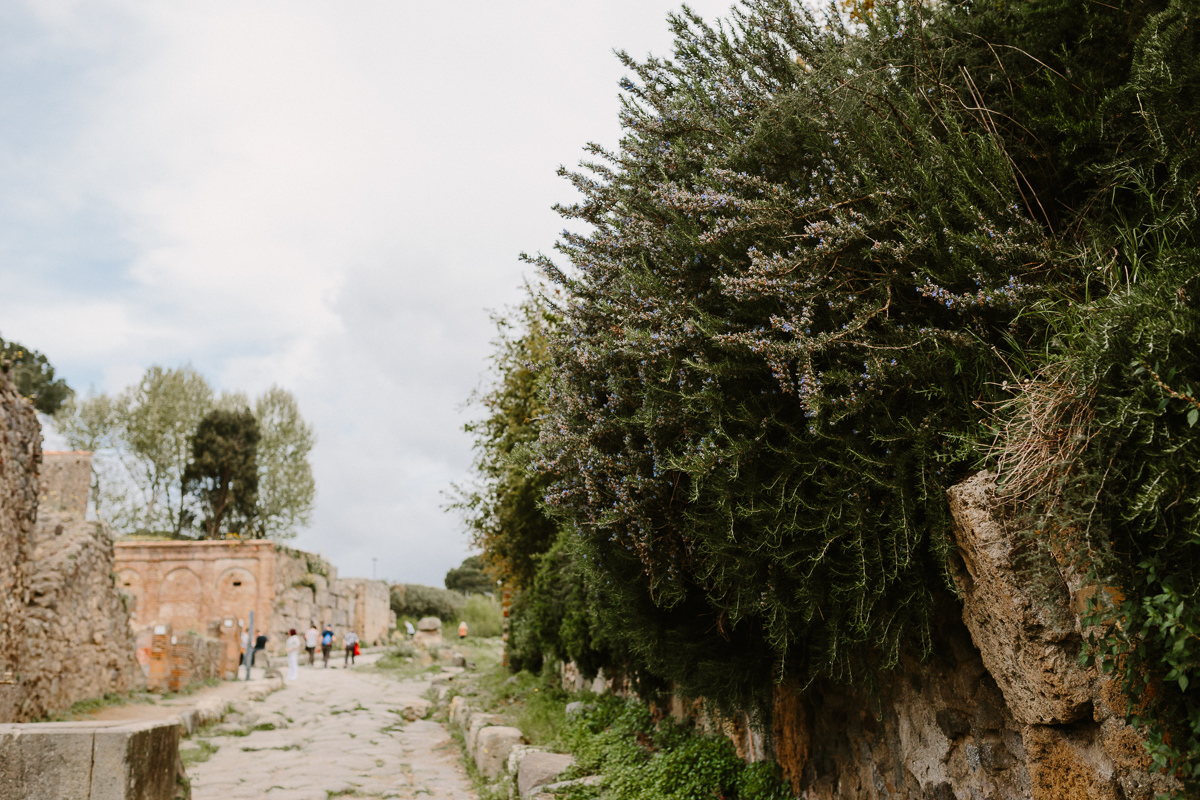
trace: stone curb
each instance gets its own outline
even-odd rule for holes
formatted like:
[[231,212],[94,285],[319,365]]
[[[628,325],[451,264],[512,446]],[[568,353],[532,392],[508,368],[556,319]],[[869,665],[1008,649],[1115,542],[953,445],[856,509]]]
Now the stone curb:
[[205,698],[174,716],[183,736],[190,736],[204,726],[222,721],[227,713],[230,704],[242,701],[261,701],[274,692],[284,688],[283,678],[276,676],[271,676],[264,679],[250,682],[246,685],[236,698]]

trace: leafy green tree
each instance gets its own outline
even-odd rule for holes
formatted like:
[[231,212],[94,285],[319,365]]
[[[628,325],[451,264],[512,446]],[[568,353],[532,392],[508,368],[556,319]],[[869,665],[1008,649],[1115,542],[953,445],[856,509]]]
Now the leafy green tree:
[[539,422],[545,411],[541,394],[548,360],[547,339],[558,322],[558,315],[548,300],[530,289],[526,300],[509,315],[494,317],[499,333],[492,358],[493,383],[487,391],[474,395],[473,401],[487,413],[482,420],[465,425],[465,430],[474,437],[476,483],[455,487],[457,498],[452,507],[460,511],[472,533],[472,544],[481,551],[488,570],[514,590],[531,585],[537,570],[538,556],[548,550],[556,538],[557,526],[540,507],[551,478],[527,467],[524,459],[539,436]]
[[396,584],[391,587],[390,594],[391,607],[398,617],[408,617],[416,619],[428,616],[434,616],[446,622],[450,622],[460,616],[466,604],[466,598],[457,592],[445,589],[415,584]]
[[44,355],[19,343],[0,338],[0,364],[7,364],[10,378],[19,393],[28,399],[39,412],[52,416],[74,394],[65,380],[55,377],[55,369]]
[[92,475],[89,497],[97,515],[111,524],[110,505],[120,508],[120,492],[114,493],[114,485],[120,487],[124,473],[120,470],[119,441],[119,425],[113,400],[105,394],[90,394],[85,397],[72,396],[65,401],[55,413],[53,421],[56,430],[72,449],[93,452]]
[[217,409],[205,414],[191,439],[191,458],[182,476],[183,495],[195,498],[203,514],[202,528],[205,538],[218,538],[226,531],[236,529],[244,534],[253,530],[257,514],[258,484],[257,448],[259,440],[259,428],[254,416],[249,410],[234,412]]
[[121,393],[114,402],[121,440],[128,454],[127,463],[134,484],[141,493],[138,504],[142,510],[139,528],[149,531],[167,531],[179,537],[190,520],[182,485],[184,473],[192,456],[192,438],[213,400],[213,391],[205,377],[190,366],[172,369],[155,365],[149,368],[141,380]]
[[494,594],[496,587],[495,581],[484,571],[481,556],[468,556],[459,567],[453,568],[447,572],[444,582],[446,589],[458,592],[464,595],[479,594]]
[[257,527],[263,536],[275,539],[286,539],[295,536],[298,529],[310,524],[316,493],[316,488],[309,455],[316,442],[315,430],[302,416],[294,396],[283,388],[274,385],[255,400],[253,408],[260,432],[258,449],[259,482]]
[[[66,402],[54,419],[54,425],[73,447],[94,451],[93,496],[97,511],[116,531],[127,533],[151,531],[181,536],[195,520],[182,487],[183,474],[191,457],[191,440],[202,418],[213,409],[237,414],[249,406],[248,396],[238,391],[215,394],[205,378],[190,367],[169,370],[156,366],[149,368],[140,382],[114,397],[101,394]],[[316,439],[311,425],[302,418],[293,394],[274,386],[254,401],[254,416],[259,421],[259,505],[255,526],[257,535],[286,540],[310,520],[315,497],[315,486],[309,456]]]

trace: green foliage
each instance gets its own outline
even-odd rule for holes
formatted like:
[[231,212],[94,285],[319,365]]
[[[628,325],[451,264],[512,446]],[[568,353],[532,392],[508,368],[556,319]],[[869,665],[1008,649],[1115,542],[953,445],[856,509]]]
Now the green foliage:
[[470,635],[474,637],[499,637],[503,631],[503,619],[500,601],[492,597],[479,594],[475,594],[467,597],[462,609],[460,618],[467,623]]
[[[1034,308],[1056,332],[1055,346],[1035,360],[1036,370],[1004,413],[1010,433],[1004,446],[1008,453],[1029,452],[1034,422],[1057,443],[1039,453],[1037,469],[1027,468],[1028,458],[1009,458],[1007,494],[1030,528],[1041,528],[1040,544],[1072,556],[1076,570],[1110,589],[1090,611],[1088,662],[1120,674],[1131,697],[1130,720],[1146,730],[1154,763],[1180,778],[1186,797],[1200,792],[1200,703],[1194,695],[1200,659],[1200,539],[1200,382],[1200,281],[1196,199],[1200,192],[1200,150],[1196,122],[1200,75],[1196,62],[1195,12],[1190,3],[1121,4],[1136,11],[1120,52],[1129,72],[1103,99],[1100,121],[1106,134],[1097,140],[1091,171],[1099,180],[1093,204],[1086,207],[1072,257],[1084,266],[1090,280],[1081,302]],[[1038,394],[1059,398],[1040,412],[1020,398]]]
[[247,410],[236,412],[214,410],[205,415],[192,438],[192,457],[184,472],[182,482],[184,494],[195,498],[203,513],[202,528],[206,539],[220,538],[226,531],[248,531],[253,529],[257,510],[257,492],[258,482],[257,449],[260,433],[254,415]]
[[114,402],[114,421],[118,426],[117,435],[127,455],[123,463],[141,495],[127,511],[128,517],[120,521],[123,527],[149,531],[166,530],[180,537],[192,517],[186,506],[183,477],[192,453],[192,438],[200,422],[211,406],[213,393],[205,377],[192,368],[166,369],[154,364],[138,383],[126,389]]
[[484,572],[482,559],[478,556],[468,556],[459,567],[453,568],[447,572],[444,582],[446,588],[465,595],[476,594],[494,594],[496,589],[496,583],[488,574]]
[[719,736],[703,735],[666,721],[656,727],[646,706],[637,701],[605,697],[596,699],[589,710],[568,719],[564,737],[583,774],[600,774],[604,780],[604,797],[614,800],[707,800],[716,796],[734,800],[784,800],[793,796],[781,779],[777,767],[770,763],[747,764],[740,760],[729,740]]
[[[725,704],[762,712],[772,681],[863,677],[929,645],[932,596],[945,587],[946,488],[994,458],[1013,519],[1029,527],[1031,542],[1125,599],[1094,617],[1094,660],[1122,673],[1132,692],[1156,686],[1156,699],[1133,716],[1151,732],[1153,757],[1200,793],[1200,704],[1195,701],[1200,604],[1200,239],[1200,70],[1195,5],[1184,0],[1051,0],[1036,3],[862,4],[855,27],[814,19],[789,0],[749,0],[715,27],[686,11],[670,20],[677,40],[670,59],[623,60],[627,68],[620,149],[588,148],[594,162],[567,176],[583,199],[559,210],[588,233],[565,233],[557,247],[567,263],[532,258],[560,290],[539,359],[512,356],[532,337],[529,323],[501,341],[495,409],[537,408],[537,414],[493,417],[484,471],[502,492],[474,496],[476,512],[517,486],[548,526],[528,542],[516,601],[509,655],[535,669],[543,654],[615,663]],[[644,764],[650,756],[615,738],[621,764]],[[641,780],[666,794],[676,790],[649,773]],[[1000,433],[989,448],[986,424]]]
[[457,623],[466,604],[466,598],[459,593],[436,587],[432,587],[415,584],[393,584],[391,588],[391,607],[398,617],[410,617],[418,619],[429,616],[437,617],[445,623]]
[[36,410],[47,415],[54,415],[74,394],[64,379],[55,377],[55,369],[44,355],[19,343],[0,338],[0,365],[5,365],[10,379],[19,393],[31,402]]
[[315,503],[316,489],[309,456],[317,440],[313,427],[303,419],[296,399],[290,392],[277,386],[273,386],[254,401],[254,413],[260,432],[257,454],[259,472],[256,529],[260,536],[275,539],[293,538],[299,529],[309,525]]
[[[139,383],[112,397],[102,394],[67,400],[53,419],[56,429],[72,447],[94,452],[92,498],[98,515],[122,534],[165,532],[178,538],[188,533],[196,517],[183,490],[183,475],[191,458],[191,441],[203,417],[213,410],[236,413],[250,406],[245,394],[225,392],[216,397],[205,377],[191,368],[167,369],[156,365],[149,368]],[[274,386],[254,401],[255,418],[259,425],[258,462],[259,497],[254,535],[285,539],[295,535],[296,528],[309,522],[316,492],[308,456],[315,441],[311,426],[302,419],[293,395]]]
[[896,662],[901,647],[927,648],[932,593],[943,587],[948,512],[943,492],[979,461],[969,443],[982,432],[976,403],[996,395],[1006,354],[1041,335],[1022,321],[1022,309],[1073,277],[1073,270],[1050,266],[1046,234],[1021,194],[1011,161],[954,63],[940,58],[951,42],[932,40],[918,7],[880,9],[863,35],[815,21],[786,1],[748,2],[725,27],[713,28],[687,12],[671,19],[677,42],[672,60],[624,61],[636,78],[625,83],[620,152],[589,148],[599,161],[569,178],[585,199],[560,211],[595,228],[590,235],[567,234],[558,245],[574,269],[536,260],[567,296],[552,342],[553,376],[532,471],[554,479],[546,502],[578,540],[603,630],[654,672],[689,692],[736,704],[761,702],[779,675],[853,677]]
[[508,315],[494,317],[499,333],[492,358],[493,385],[485,392],[475,394],[472,401],[486,412],[484,419],[465,425],[465,430],[474,437],[476,482],[472,485],[454,487],[457,498],[451,507],[460,511],[472,534],[472,544],[482,552],[486,568],[509,587],[517,590],[531,583],[536,572],[538,555],[546,551],[554,541],[557,528],[539,507],[549,481],[547,476],[526,470],[522,458],[537,437],[543,410],[542,387],[547,356],[547,338],[559,319],[548,302],[529,289],[527,299]]
[[564,532],[560,534],[550,549],[539,558],[539,566],[532,585],[518,595],[510,613],[513,629],[510,634],[509,661],[514,671],[524,669],[535,671],[541,668],[543,657],[565,662],[574,662],[585,677],[592,678],[604,666],[611,675],[625,667],[631,672],[634,666],[625,655],[614,650],[601,632],[594,596],[580,568],[573,537]]

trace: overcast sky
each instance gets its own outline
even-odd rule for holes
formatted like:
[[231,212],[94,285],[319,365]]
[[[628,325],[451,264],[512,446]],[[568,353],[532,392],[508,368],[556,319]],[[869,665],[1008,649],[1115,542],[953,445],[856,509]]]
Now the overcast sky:
[[[320,437],[312,458],[319,492],[314,524],[292,543],[330,558],[342,574],[441,585],[445,572],[470,553],[461,520],[443,510],[449,485],[468,476],[471,458],[464,402],[483,377],[494,331],[487,312],[517,302],[527,268],[516,259],[520,251],[550,252],[563,222],[549,207],[574,196],[555,169],[578,162],[587,141],[617,145],[618,80],[625,74],[612,50],[669,55],[667,14],[680,6],[666,0],[460,2],[257,0],[0,0],[0,335],[42,351],[77,391],[119,392],[152,365],[196,367],[218,388],[258,393],[276,383],[292,391]],[[732,0],[699,0],[690,5],[707,19],[726,15]]]

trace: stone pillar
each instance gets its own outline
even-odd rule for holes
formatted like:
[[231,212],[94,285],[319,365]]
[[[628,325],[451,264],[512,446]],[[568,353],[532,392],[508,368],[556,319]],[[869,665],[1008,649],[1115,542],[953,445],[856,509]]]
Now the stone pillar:
[[171,626],[167,624],[155,625],[152,634],[150,652],[149,671],[147,681],[147,688],[151,691],[166,691],[169,669],[169,644],[171,636]]
[[243,629],[241,620],[232,617],[228,617],[221,620],[217,637],[222,645],[222,650],[219,673],[223,680],[233,680],[237,679],[241,658],[240,642]]

